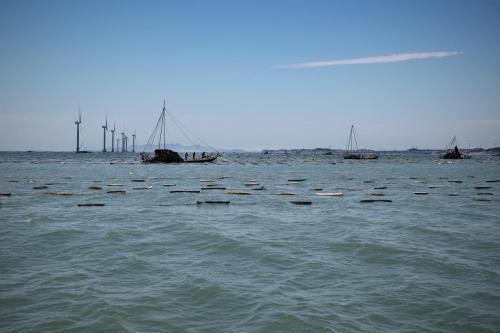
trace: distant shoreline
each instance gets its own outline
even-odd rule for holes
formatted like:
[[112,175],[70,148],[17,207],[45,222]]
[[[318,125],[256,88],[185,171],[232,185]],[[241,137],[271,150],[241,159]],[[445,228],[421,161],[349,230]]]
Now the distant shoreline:
[[[286,149],[272,149],[254,150],[232,149],[220,149],[219,152],[226,153],[252,153],[269,154],[292,153],[303,153],[336,154],[341,154],[345,152],[345,149],[331,148],[290,148]],[[359,153],[441,153],[446,151],[446,149],[435,149],[429,148],[423,149],[412,148],[404,150],[380,150],[360,149]],[[74,153],[74,151],[60,150],[56,150],[52,151],[48,150],[0,150],[0,153]],[[481,148],[459,149],[463,152],[468,153],[478,153],[482,152],[493,153],[500,153],[500,147],[494,147],[490,148]],[[123,154],[123,152],[104,152],[97,150],[88,150],[88,153],[119,154]],[[189,152],[193,151],[197,152],[201,152],[201,150],[177,150],[183,152]],[[128,151],[127,154],[138,154],[143,150],[134,152]],[[204,151],[210,151],[209,149]]]

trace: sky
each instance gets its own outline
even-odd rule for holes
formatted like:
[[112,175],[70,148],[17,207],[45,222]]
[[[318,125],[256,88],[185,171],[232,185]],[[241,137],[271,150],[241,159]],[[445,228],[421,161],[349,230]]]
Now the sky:
[[[78,109],[82,113],[81,136],[83,148],[99,150],[102,146],[102,126],[107,115],[109,126],[115,124],[117,131],[136,132],[139,145],[147,142],[166,99],[167,110],[211,146],[252,150],[285,148],[346,147],[351,123],[356,126],[360,147],[375,149],[444,148],[454,135],[463,147],[489,147],[500,144],[500,1],[447,1],[429,0],[401,1],[294,1],[125,1],[30,1],[0,0],[0,150],[75,150]],[[167,117],[171,142],[191,144],[172,124]]]

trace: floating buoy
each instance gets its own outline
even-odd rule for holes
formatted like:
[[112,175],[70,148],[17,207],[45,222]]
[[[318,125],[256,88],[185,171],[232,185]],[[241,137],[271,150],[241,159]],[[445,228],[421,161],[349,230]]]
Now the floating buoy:
[[276,193],[276,195],[291,195],[289,196],[294,195],[296,194],[292,192],[278,192],[280,193]]
[[229,191],[225,192],[226,194],[237,195],[248,195],[252,194],[250,192],[234,191]]
[[384,202],[392,202],[392,200],[386,199],[361,199],[360,202],[363,203],[367,203]]
[[134,190],[148,190],[152,189],[152,186],[145,186],[143,187],[136,187],[132,189]]
[[198,201],[195,203],[200,204],[230,204],[230,201],[228,200],[206,200],[204,201]]
[[317,194],[315,195],[322,196],[332,196],[337,197],[342,196],[345,194],[341,192],[318,192],[314,194]]
[[9,192],[0,192],[0,196],[11,196],[11,193]]
[[122,190],[113,190],[111,191],[107,191],[107,193],[112,194],[126,194],[126,191]]
[[101,207],[106,205],[103,203],[85,203],[83,204],[78,204],[78,207],[94,207],[92,206]]
[[170,193],[200,193],[200,191],[198,190],[174,190],[170,191]]
[[491,189],[491,187],[489,186],[475,186],[474,189]]
[[54,195],[69,196],[73,195],[73,193],[71,192],[46,192],[46,194],[50,195]]
[[37,190],[44,189],[48,189],[48,187],[44,185],[40,186],[34,186],[33,189]]
[[414,192],[415,195],[427,195],[430,193],[426,192]]
[[89,189],[94,190],[102,190],[102,187],[98,186],[90,186]]
[[290,201],[290,203],[297,205],[310,205],[313,203],[310,201]]

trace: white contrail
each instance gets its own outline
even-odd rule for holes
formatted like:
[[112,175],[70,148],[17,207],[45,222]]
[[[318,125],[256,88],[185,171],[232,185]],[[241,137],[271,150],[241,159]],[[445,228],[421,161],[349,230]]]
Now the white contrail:
[[397,62],[419,59],[440,58],[454,56],[463,54],[463,51],[442,51],[440,52],[428,52],[406,53],[360,58],[336,60],[307,62],[287,65],[274,66],[277,68],[286,68],[290,69],[303,68],[309,68],[331,66],[347,65],[366,64],[386,63]]

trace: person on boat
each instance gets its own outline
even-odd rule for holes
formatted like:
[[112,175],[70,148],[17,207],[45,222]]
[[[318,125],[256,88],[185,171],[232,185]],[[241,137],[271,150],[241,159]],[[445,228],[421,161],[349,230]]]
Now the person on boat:
[[188,158],[188,154],[186,151],[185,156],[185,160],[189,159]]
[[193,159],[194,161],[195,159],[195,153],[194,151],[192,155]]
[[205,152],[202,152],[202,159],[206,158],[205,157]]
[[455,155],[459,156],[460,154],[460,153],[457,146],[456,147],[455,145],[454,150]]

